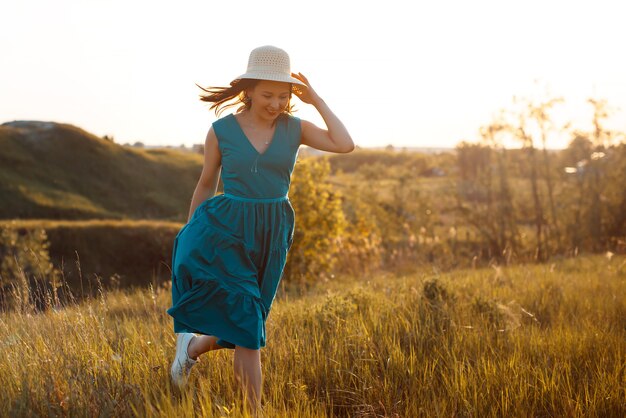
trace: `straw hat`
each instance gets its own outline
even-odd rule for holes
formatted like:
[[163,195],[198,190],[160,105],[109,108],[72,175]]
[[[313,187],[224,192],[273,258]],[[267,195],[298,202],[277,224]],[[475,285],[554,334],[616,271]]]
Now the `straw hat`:
[[291,76],[290,61],[289,55],[284,50],[274,46],[268,45],[254,48],[250,54],[246,73],[235,78],[230,85],[243,78],[275,81],[297,84],[306,88],[306,84],[299,80]]

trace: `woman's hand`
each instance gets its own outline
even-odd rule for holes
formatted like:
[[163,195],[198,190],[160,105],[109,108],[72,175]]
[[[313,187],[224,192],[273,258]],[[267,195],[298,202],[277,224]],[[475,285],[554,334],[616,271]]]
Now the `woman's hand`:
[[305,103],[315,105],[321,101],[321,99],[314,90],[311,86],[307,78],[301,73],[292,73],[291,75],[304,83],[308,88],[303,88],[299,85],[295,83],[292,84],[293,88],[293,91],[299,99]]
[[306,87],[299,84],[292,83],[292,91],[297,95],[299,99],[305,103],[313,105],[322,117],[328,129],[321,129],[309,121],[301,120],[302,132],[301,144],[303,144],[316,149],[338,153],[348,153],[355,149],[355,145],[350,135],[343,124],[319,96],[311,86],[307,78],[301,73],[296,74],[292,73],[293,77],[301,81]]

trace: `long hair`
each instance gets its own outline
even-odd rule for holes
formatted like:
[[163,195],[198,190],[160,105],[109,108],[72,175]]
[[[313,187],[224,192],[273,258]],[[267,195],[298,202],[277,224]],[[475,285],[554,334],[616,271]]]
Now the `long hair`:
[[[240,104],[236,111],[236,113],[246,109],[250,110],[251,102],[245,91],[246,89],[255,87],[261,80],[255,79],[249,79],[243,78],[232,81],[230,87],[212,87],[204,88],[196,83],[199,88],[209,94],[201,94],[199,100],[212,103],[209,110],[215,109],[215,114],[219,117],[222,112],[227,108]],[[289,102],[282,113],[292,114],[294,110],[291,103],[292,93],[292,86],[290,82]]]

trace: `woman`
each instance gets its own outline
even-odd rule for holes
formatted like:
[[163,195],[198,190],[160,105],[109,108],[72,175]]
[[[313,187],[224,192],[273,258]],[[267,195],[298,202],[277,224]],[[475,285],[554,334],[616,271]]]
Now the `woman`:
[[[241,104],[236,114],[230,114],[215,121],[208,132],[205,144],[203,169],[193,195],[188,221],[175,238],[172,259],[172,305],[166,312],[174,318],[174,330],[177,335],[176,356],[171,368],[172,379],[180,389],[186,385],[192,367],[202,353],[222,348],[234,348],[234,371],[253,410],[257,410],[261,403],[261,383],[260,348],[265,346],[265,323],[273,302],[293,240],[295,214],[288,197],[291,173],[301,144],[327,152],[348,153],[354,149],[354,144],[346,128],[317,94],[304,75],[291,73],[289,55],[283,50],[273,46],[263,46],[253,50],[249,56],[247,72],[233,80],[228,87],[201,88],[207,93],[200,100],[210,102],[217,116],[227,107]],[[291,115],[291,94],[317,109],[327,125],[328,131]],[[224,184],[224,194],[215,195],[220,174]]]

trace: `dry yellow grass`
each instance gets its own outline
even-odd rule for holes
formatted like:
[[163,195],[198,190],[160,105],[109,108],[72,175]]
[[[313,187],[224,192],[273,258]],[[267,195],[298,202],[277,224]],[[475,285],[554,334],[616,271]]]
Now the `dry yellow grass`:
[[[563,260],[552,264],[455,271],[439,275],[421,271],[402,276],[383,274],[358,280],[346,278],[320,284],[304,297],[281,293],[268,320],[268,346],[262,350],[265,410],[270,417],[382,416],[419,417],[560,416],[619,417],[626,415],[625,370],[626,334],[626,259],[595,256]],[[165,312],[171,299],[168,288],[102,292],[97,299],[40,314],[25,312],[3,313],[0,323],[0,416],[243,416],[239,394],[232,372],[232,351],[222,350],[203,355],[186,393],[177,393],[169,382],[169,367],[176,348],[171,319]]]

